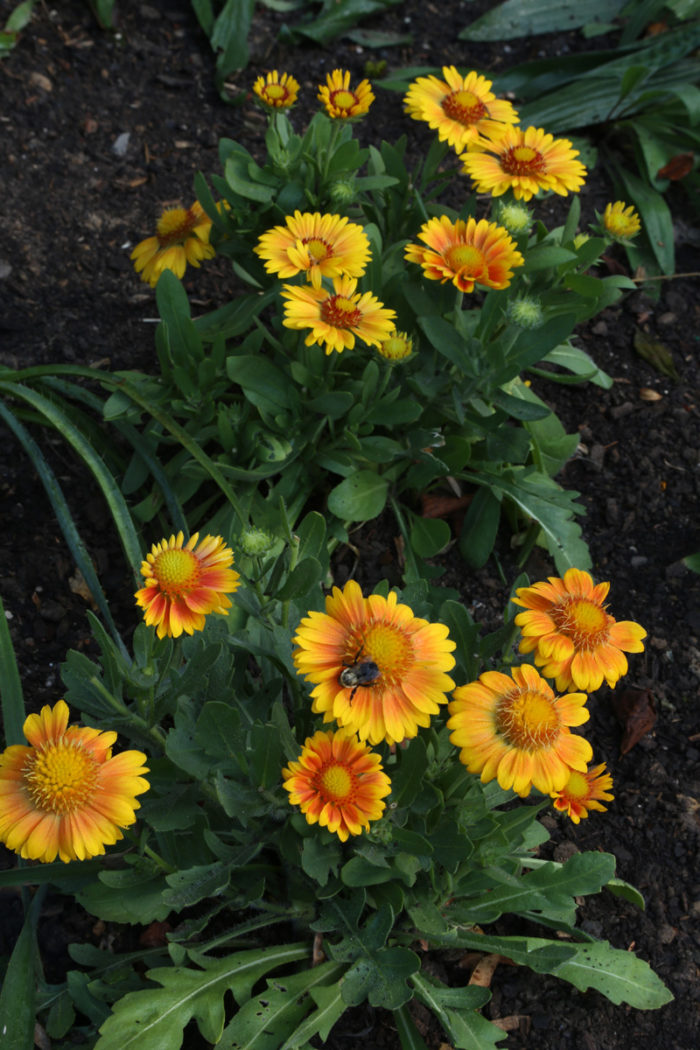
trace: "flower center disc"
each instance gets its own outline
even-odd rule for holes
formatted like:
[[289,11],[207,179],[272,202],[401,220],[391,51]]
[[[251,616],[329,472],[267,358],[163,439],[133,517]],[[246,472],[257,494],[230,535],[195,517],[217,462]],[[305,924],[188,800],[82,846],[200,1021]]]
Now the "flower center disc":
[[581,599],[575,599],[552,610],[552,616],[557,626],[563,633],[575,638],[577,645],[582,648],[595,648],[607,635],[609,619],[608,614],[597,603]]
[[276,101],[287,97],[287,90],[283,85],[273,83],[265,86],[264,92],[269,99]]
[[198,560],[191,551],[182,549],[164,551],[157,555],[152,567],[153,576],[157,579],[163,591],[170,595],[179,595],[193,586],[197,581],[200,575],[200,565]]
[[397,685],[413,662],[414,656],[410,641],[404,635],[388,625],[380,623],[372,626],[366,632],[363,639],[358,639],[358,647],[362,644],[362,659],[370,659],[376,663],[381,673],[381,681],[386,685]]
[[546,163],[541,153],[530,147],[521,145],[509,148],[501,157],[501,166],[506,173],[511,175],[522,176],[538,174],[546,169]]
[[346,800],[352,791],[353,785],[353,780],[349,772],[344,766],[334,764],[326,767],[321,773],[319,778],[321,787],[327,798],[333,800]]
[[321,262],[333,254],[326,242],[319,238],[303,238],[302,242],[305,246],[313,262],[317,263]]
[[357,97],[352,91],[341,89],[331,93],[331,101],[334,106],[341,110],[348,111],[357,104]]
[[449,249],[446,256],[447,261],[455,273],[462,273],[477,280],[485,271],[484,258],[480,250],[471,245],[457,245]]
[[321,306],[321,317],[324,322],[332,327],[349,329],[359,324],[362,319],[362,313],[353,301],[338,295],[334,295],[325,300]]
[[501,699],[496,708],[496,721],[497,729],[509,745],[523,750],[532,751],[550,746],[558,736],[560,729],[560,720],[551,700],[537,691],[513,691]]
[[24,774],[30,796],[37,808],[54,813],[67,813],[85,803],[92,795],[96,777],[96,763],[92,756],[78,745],[59,743],[51,743],[31,757],[25,767]]
[[463,89],[451,93],[444,98],[441,103],[443,110],[448,117],[466,126],[470,126],[477,123],[488,111],[483,102],[472,92]]
[[181,243],[192,232],[197,221],[189,209],[173,208],[165,211],[158,221],[156,229],[159,243],[162,248],[168,247],[174,244]]

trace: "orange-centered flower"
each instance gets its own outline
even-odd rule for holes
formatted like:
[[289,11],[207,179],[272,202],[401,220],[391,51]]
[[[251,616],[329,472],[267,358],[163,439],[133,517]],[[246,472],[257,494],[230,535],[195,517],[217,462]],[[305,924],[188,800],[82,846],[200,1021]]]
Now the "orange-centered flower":
[[571,770],[569,778],[563,788],[553,794],[554,808],[568,815],[576,825],[581,819],[587,818],[590,810],[606,812],[608,807],[602,805],[600,801],[610,801],[615,798],[609,791],[613,784],[612,777],[605,771],[606,767],[604,763],[583,771]]
[[500,788],[513,790],[522,797],[527,796],[533,787],[546,794],[561,790],[568,780],[571,769],[585,771],[593,749],[584,738],[571,733],[569,727],[583,724],[589,717],[584,693],[570,693],[558,698],[543,678],[529,664],[512,668],[512,678],[498,671],[484,672],[476,682],[457,688],[449,705],[450,718],[447,723],[451,742],[460,749],[460,760],[471,773],[479,773],[483,784],[497,778]]
[[473,292],[475,284],[496,289],[508,288],[514,268],[523,264],[524,260],[506,229],[484,219],[477,222],[473,217],[453,222],[446,216],[431,219],[422,226],[418,236],[427,246],[408,244],[405,249],[405,258],[422,266],[426,277],[444,283],[450,280],[462,292]]
[[453,65],[442,69],[444,80],[439,80],[436,76],[420,77],[411,85],[404,99],[406,112],[414,119],[427,122],[432,129],[437,130],[439,139],[445,141],[459,151],[478,138],[479,134],[485,134],[503,124],[517,124],[518,115],[510,102],[498,99],[491,91],[492,82],[472,70],[463,77]]
[[0,841],[24,858],[49,863],[59,856],[62,861],[82,860],[105,853],[105,845],[111,845],[123,838],[121,830],[135,823],[135,810],[141,806],[135,797],[148,790],[146,756],[138,751],[125,751],[113,757],[112,749],[118,734],[86,727],[68,726],[69,708],[62,699],[54,707],[44,706],[40,713],[28,716],[22,728],[30,746],[12,745],[0,755]]
[[333,277],[333,293],[323,287],[283,285],[282,297],[286,299],[283,324],[290,329],[311,329],[305,340],[306,345],[325,344],[325,354],[354,348],[356,337],[372,346],[379,346],[394,331],[396,315],[393,309],[385,308],[381,302],[369,292],[363,294],[356,292],[357,282],[353,277]]
[[524,634],[519,647],[522,653],[534,652],[535,662],[546,677],[556,679],[557,689],[580,689],[590,692],[599,688],[604,679],[611,688],[627,672],[628,664],[623,652],[642,652],[646,631],[638,624],[631,621],[618,622],[607,612],[604,603],[610,586],[608,582],[595,585],[587,572],[572,568],[565,573],[563,579],[553,577],[525,588],[519,588],[513,601],[528,610],[517,615],[514,621]]
[[390,779],[383,771],[380,758],[348,731],[343,729],[336,731],[319,731],[307,739],[297,761],[293,761],[282,771],[291,804],[299,805],[309,824],[319,823],[344,841],[351,835],[359,835],[364,830],[369,830],[369,822],[381,818],[385,805],[384,799],[391,791]]
[[299,84],[294,77],[284,72],[280,74],[276,69],[263,76],[259,76],[254,83],[253,90],[260,100],[270,109],[288,108],[294,105],[297,99],[299,90]]
[[335,277],[343,275],[358,277],[363,274],[370,256],[369,241],[362,227],[338,215],[314,213],[302,213],[297,209],[293,216],[287,216],[285,226],[276,226],[263,234],[254,250],[264,261],[267,273],[275,273],[285,280],[304,271],[316,290],[321,287],[323,277]]
[[326,76],[326,85],[319,85],[318,98],[324,105],[329,116],[336,119],[347,119],[361,116],[368,112],[369,108],[375,97],[372,91],[369,81],[365,79],[359,82],[356,88],[351,88],[350,83],[351,75],[349,71],[343,71],[336,69]]
[[568,140],[556,138],[535,127],[522,128],[504,125],[479,137],[460,158],[465,171],[474,180],[476,192],[499,196],[511,189],[516,198],[528,201],[542,189],[565,195],[571,191],[577,192],[583,184],[587,173],[582,163],[575,159],[579,154]]
[[147,585],[135,593],[138,605],[145,610],[144,619],[147,626],[156,626],[158,638],[180,636],[183,631],[189,634],[204,627],[206,614],[215,612],[227,615],[231,603],[225,595],[235,591],[239,584],[239,574],[230,567],[233,561],[233,552],[226,546],[222,538],[207,535],[197,547],[198,533],[193,534],[185,545],[183,533],[179,533],[153,546],[140,569]]
[[131,253],[136,271],[141,273],[141,279],[154,287],[162,272],[167,269],[172,270],[179,279],[183,277],[188,263],[198,268],[201,260],[212,258],[216,253],[209,241],[212,224],[199,203],[195,202],[189,209],[179,207],[167,209],[163,212],[156,226],[156,235],[140,242]]
[[607,204],[603,214],[603,225],[608,234],[614,239],[624,242],[635,236],[641,230],[641,221],[639,216],[631,205],[627,206],[624,201],[618,201]]
[[447,700],[446,693],[455,685],[447,673],[456,664],[452,654],[456,644],[448,638],[448,627],[415,617],[409,606],[398,603],[396,594],[364,596],[356,581],[349,581],[342,590],[336,587],[326,599],[326,612],[311,611],[301,622],[294,640],[296,647],[293,657],[297,672],[315,685],[312,694],[314,712],[322,713],[326,722],[335,719],[340,725],[357,731],[361,739],[375,744],[383,740],[392,743],[416,736],[419,727],[428,727],[431,718]]

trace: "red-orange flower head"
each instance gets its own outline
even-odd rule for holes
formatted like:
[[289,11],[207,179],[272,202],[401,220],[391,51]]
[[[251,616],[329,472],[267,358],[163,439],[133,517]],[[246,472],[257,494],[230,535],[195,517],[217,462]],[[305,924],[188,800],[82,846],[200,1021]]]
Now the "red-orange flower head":
[[514,268],[523,265],[524,260],[506,229],[484,219],[477,221],[472,217],[466,220],[457,219],[454,223],[446,216],[431,219],[422,226],[418,236],[427,246],[408,244],[405,249],[405,258],[422,266],[425,277],[445,283],[449,280],[461,291],[471,293],[476,285],[500,290],[509,286]]
[[578,824],[581,819],[587,818],[590,810],[606,812],[608,807],[602,805],[601,801],[610,801],[615,798],[609,791],[613,784],[612,778],[606,771],[605,763],[583,771],[571,770],[568,781],[560,791],[553,793],[554,808],[570,817],[574,824]]
[[233,553],[221,537],[207,535],[197,547],[198,533],[194,533],[185,545],[183,533],[179,533],[153,546],[140,569],[147,585],[135,593],[138,605],[145,610],[144,619],[147,626],[156,626],[158,637],[178,637],[184,632],[191,634],[204,628],[206,614],[214,612],[226,615],[231,604],[226,595],[235,591],[239,585],[239,574],[229,566],[233,563]]
[[135,811],[141,806],[135,797],[149,789],[149,782],[142,777],[147,771],[145,754],[133,750],[111,755],[118,733],[86,727],[68,726],[69,708],[62,699],[54,707],[44,706],[39,714],[30,714],[25,721],[23,730],[29,745],[11,745],[0,756],[0,841],[24,858],[49,863],[59,857],[63,863],[105,854],[105,845],[111,845],[123,838],[121,830],[136,822]]
[[431,718],[447,700],[446,693],[455,686],[447,672],[453,668],[455,643],[449,639],[447,626],[417,618],[407,605],[399,604],[395,593],[364,597],[356,581],[349,581],[342,590],[336,587],[326,599],[326,613],[313,611],[301,622],[294,640],[296,647],[293,656],[297,672],[315,685],[312,694],[314,711],[323,714],[325,722],[333,720],[357,732],[362,740],[375,744],[383,740],[392,743],[416,736],[419,727],[428,727]]
[[512,678],[500,672],[490,671],[481,675],[477,681],[456,689],[449,707],[450,718],[447,723],[451,742],[460,749],[460,760],[471,773],[479,773],[483,784],[497,778],[500,787],[505,790],[512,789],[522,797],[528,796],[532,787],[546,794],[561,790],[567,782],[572,769],[584,771],[593,751],[587,740],[570,732],[570,727],[582,725],[589,717],[584,693],[570,693],[558,698],[536,670],[528,664],[512,668]]
[[385,808],[384,798],[391,792],[390,780],[383,770],[379,756],[347,730],[341,729],[337,731],[319,731],[307,739],[297,761],[292,761],[282,772],[291,805],[299,805],[309,824],[319,823],[344,841],[351,835],[358,835],[369,828],[369,822],[380,818]]
[[519,647],[521,653],[534,653],[535,662],[545,677],[556,679],[557,689],[595,691],[605,680],[611,688],[628,671],[628,664],[624,652],[642,652],[646,631],[634,621],[617,621],[607,612],[604,602],[611,585],[606,582],[595,585],[587,572],[572,567],[560,578],[550,577],[529,587],[519,588],[513,601],[528,610],[517,615],[514,620],[524,635]]

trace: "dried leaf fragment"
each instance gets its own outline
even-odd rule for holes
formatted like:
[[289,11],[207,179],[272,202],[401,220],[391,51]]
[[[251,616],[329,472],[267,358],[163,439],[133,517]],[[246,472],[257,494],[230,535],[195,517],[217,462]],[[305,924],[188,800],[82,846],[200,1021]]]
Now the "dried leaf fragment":
[[692,171],[694,160],[694,154],[691,152],[685,152],[676,155],[671,158],[668,163],[657,171],[656,178],[667,178],[673,181],[679,181]]
[[657,402],[661,400],[663,396],[657,391],[652,388],[644,387],[639,389],[639,395],[641,399],[647,402]]
[[654,728],[656,721],[656,713],[654,697],[649,690],[643,689],[629,688],[613,696],[612,704],[614,713],[623,730],[623,734],[620,746],[620,755],[626,755],[635,744]]
[[634,348],[638,354],[659,372],[677,380],[679,377],[670,352],[664,344],[657,340],[653,339],[640,329],[636,329],[634,336]]

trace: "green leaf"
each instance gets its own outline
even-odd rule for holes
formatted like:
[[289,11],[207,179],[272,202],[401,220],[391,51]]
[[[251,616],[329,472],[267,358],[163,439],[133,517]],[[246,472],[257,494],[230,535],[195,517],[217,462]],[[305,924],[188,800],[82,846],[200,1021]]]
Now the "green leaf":
[[324,572],[320,562],[315,557],[307,557],[297,564],[287,578],[285,582],[275,595],[278,600],[283,601],[295,600],[307,596],[323,578]]
[[275,414],[286,411],[293,411],[297,408],[298,396],[287,375],[266,358],[260,355],[243,355],[227,357],[226,366],[228,378],[240,386],[245,397],[264,412]]
[[550,971],[556,976],[568,981],[582,992],[594,987],[616,1005],[624,1002],[638,1009],[656,1009],[673,1000],[674,996],[647,964],[630,951],[612,948],[607,941],[576,945],[574,957]]
[[591,357],[584,351],[570,344],[566,343],[551,350],[543,360],[557,365],[568,370],[578,376],[585,376],[587,380],[603,389],[611,389],[613,384],[612,378],[597,366]]
[[[663,274],[673,274],[675,270],[675,259],[673,223],[669,207],[660,193],[628,170],[620,167],[616,167],[616,175],[624,187],[625,199],[634,205],[639,212],[642,223],[642,236],[644,241],[650,248]],[[634,259],[635,245],[628,249],[631,259]]]
[[223,1031],[225,1018],[224,995],[230,990],[239,1006],[248,1000],[254,984],[272,970],[308,957],[308,944],[292,944],[239,952],[221,959],[202,958],[205,969],[195,969],[179,966],[148,970],[146,976],[162,987],[129,993],[114,1005],[112,1014],[102,1026],[95,1050],[162,1050],[181,1046],[184,1027],[193,1019],[197,1022],[202,1038],[212,1043],[218,1043]]
[[487,562],[495,543],[501,512],[501,504],[489,487],[479,487],[475,493],[464,520],[459,540],[460,551],[467,565],[474,570],[482,568]]
[[317,1034],[324,1046],[334,1025],[348,1007],[342,998],[341,981],[332,985],[315,987],[310,988],[310,995],[317,1007],[284,1044],[280,1050],[305,1050],[308,1040]]
[[32,1050],[34,1043],[36,979],[34,969],[34,961],[39,952],[36,937],[36,927],[40,909],[44,899],[44,892],[40,891],[33,899],[9,960],[0,992],[0,1033],[3,1045],[12,1050]]
[[154,920],[163,921],[172,909],[163,900],[163,892],[166,887],[163,874],[149,869],[144,866],[110,871],[101,871],[97,879],[76,894],[76,898],[88,912],[106,921],[145,925]]
[[421,1002],[433,1012],[456,1050],[495,1050],[499,1042],[506,1038],[506,1033],[485,1019],[477,1011],[489,1001],[491,997],[489,990],[472,985],[454,989],[447,988],[435,979],[422,973],[412,978],[417,995]]
[[590,23],[600,22],[609,23],[628,0],[507,0],[473,22],[459,33],[458,39],[478,41],[503,41],[563,30],[568,31]]
[[422,558],[431,558],[443,551],[451,539],[451,529],[447,521],[439,518],[424,518],[412,514],[411,519],[410,538],[411,548]]
[[163,891],[162,900],[175,912],[194,905],[207,898],[220,896],[227,889],[231,876],[230,864],[219,862],[211,864],[195,866],[166,875],[166,881],[170,889]]
[[349,1005],[357,1005],[366,999],[374,1006],[392,1010],[397,1009],[412,998],[412,993],[407,980],[420,969],[420,958],[409,949],[401,947],[387,947],[379,950],[371,956],[359,958],[347,972],[341,986],[344,1001]]
[[388,489],[388,480],[370,470],[359,470],[349,476],[332,489],[328,495],[328,509],[343,521],[368,521],[378,516],[385,507]]
[[9,629],[8,621],[2,601],[0,596],[0,697],[2,708],[2,722],[4,729],[6,747],[25,743],[23,729],[25,714],[22,686]]
[[245,68],[248,62],[248,38],[255,6],[255,0],[227,0],[212,29],[210,41],[212,49],[217,55],[217,81],[220,86],[228,75],[233,71]]
[[427,1050],[427,1047],[417,1028],[412,1016],[405,1005],[394,1011],[394,1017],[401,1046],[401,1050]]
[[606,884],[605,888],[615,895],[624,899],[633,904],[641,910],[645,911],[645,902],[643,896],[637,888],[624,880],[617,878],[612,878]]
[[696,573],[700,573],[700,552],[696,552],[683,558],[683,563],[692,571]]

